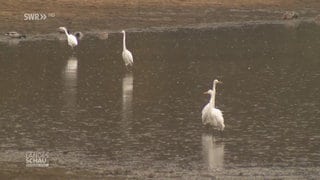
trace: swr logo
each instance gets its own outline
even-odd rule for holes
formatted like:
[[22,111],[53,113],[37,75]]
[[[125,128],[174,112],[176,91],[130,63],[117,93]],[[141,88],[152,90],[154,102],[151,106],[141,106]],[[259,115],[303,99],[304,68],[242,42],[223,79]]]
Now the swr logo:
[[46,20],[47,17],[46,14],[42,13],[25,13],[24,15],[24,19],[25,21],[29,20],[33,21]]

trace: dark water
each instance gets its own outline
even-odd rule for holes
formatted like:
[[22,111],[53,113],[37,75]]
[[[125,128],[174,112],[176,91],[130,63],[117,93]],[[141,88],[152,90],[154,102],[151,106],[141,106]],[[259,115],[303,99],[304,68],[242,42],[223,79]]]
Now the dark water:
[[[320,167],[320,50],[320,27],[310,24],[302,24],[297,27],[288,27],[281,25],[264,25],[243,27],[194,30],[179,30],[175,32],[153,32],[127,33],[127,47],[133,52],[135,64],[132,73],[126,73],[121,56],[122,34],[110,34],[108,40],[100,40],[88,37],[82,41],[73,54],[65,41],[24,41],[14,45],[0,44],[0,125],[0,160],[3,167],[10,163],[25,163],[25,151],[45,151],[50,153],[50,166],[69,169],[80,168],[99,170],[111,167],[122,167],[130,169],[149,169],[165,171],[202,171],[240,167]],[[208,97],[202,94],[211,87],[214,77],[224,82],[218,88],[216,104],[224,113],[226,127],[222,138],[219,134],[213,134],[202,127],[201,120],[201,109],[208,101]]]

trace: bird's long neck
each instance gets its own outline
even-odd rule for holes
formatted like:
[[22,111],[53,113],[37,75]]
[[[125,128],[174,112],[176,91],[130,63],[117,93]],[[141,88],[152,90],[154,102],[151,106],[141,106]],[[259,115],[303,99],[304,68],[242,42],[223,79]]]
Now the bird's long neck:
[[215,107],[215,103],[216,89],[216,85],[214,82],[212,92],[210,100],[210,104],[214,109]]
[[123,50],[127,49],[126,48],[126,40],[125,31],[123,34]]
[[68,36],[69,34],[66,28],[63,29],[66,35]]

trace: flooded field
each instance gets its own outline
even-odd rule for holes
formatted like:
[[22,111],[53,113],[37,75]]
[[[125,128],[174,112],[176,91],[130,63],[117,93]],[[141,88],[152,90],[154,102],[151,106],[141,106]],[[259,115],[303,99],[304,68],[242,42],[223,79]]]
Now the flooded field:
[[[52,40],[25,40],[18,42],[4,41],[0,43],[0,167],[7,170],[25,168],[25,152],[30,151],[44,151],[49,153],[50,168],[60,168],[68,171],[85,170],[90,172],[105,173],[116,169],[120,175],[135,175],[140,173],[152,176],[158,173],[168,174],[173,173],[177,176],[198,176],[209,177],[219,175],[272,175],[269,170],[279,170],[279,175],[305,177],[305,168],[310,171],[312,176],[320,176],[320,83],[320,27],[313,24],[286,25],[280,24],[270,24],[211,29],[180,29],[176,31],[154,32],[127,32],[127,47],[133,54],[135,63],[132,72],[127,72],[121,57],[122,47],[122,34],[113,32],[106,41],[88,36],[83,39],[73,53],[66,41]],[[224,82],[217,89],[216,105],[223,111],[226,128],[222,135],[210,131],[203,127],[201,121],[201,110],[210,98],[202,93],[212,87],[212,81],[216,78]],[[254,172],[243,170],[251,168]]]

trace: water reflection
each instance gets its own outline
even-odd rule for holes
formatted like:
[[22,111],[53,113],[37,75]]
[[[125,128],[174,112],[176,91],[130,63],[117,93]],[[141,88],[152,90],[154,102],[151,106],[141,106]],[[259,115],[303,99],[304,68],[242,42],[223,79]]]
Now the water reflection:
[[130,121],[130,120],[132,117],[132,102],[133,84],[133,75],[132,73],[128,73],[123,77],[122,84],[122,120],[125,121]]
[[301,21],[297,20],[293,20],[291,21],[287,21],[284,23],[284,27],[286,27],[288,29],[295,29],[299,27],[301,23]]
[[64,102],[64,107],[69,108],[74,108],[76,105],[77,84],[77,77],[78,65],[78,61],[76,57],[73,56],[69,58],[63,72],[64,84],[63,98],[65,103]]
[[205,165],[206,168],[210,170],[211,169],[219,168],[223,168],[224,164],[224,143],[223,141],[219,142],[218,139],[211,134],[203,133],[202,136],[202,146],[203,158]]
[[7,40],[7,44],[10,46],[15,46],[19,45],[19,44],[21,40],[20,39],[12,38],[14,39],[9,39]]

